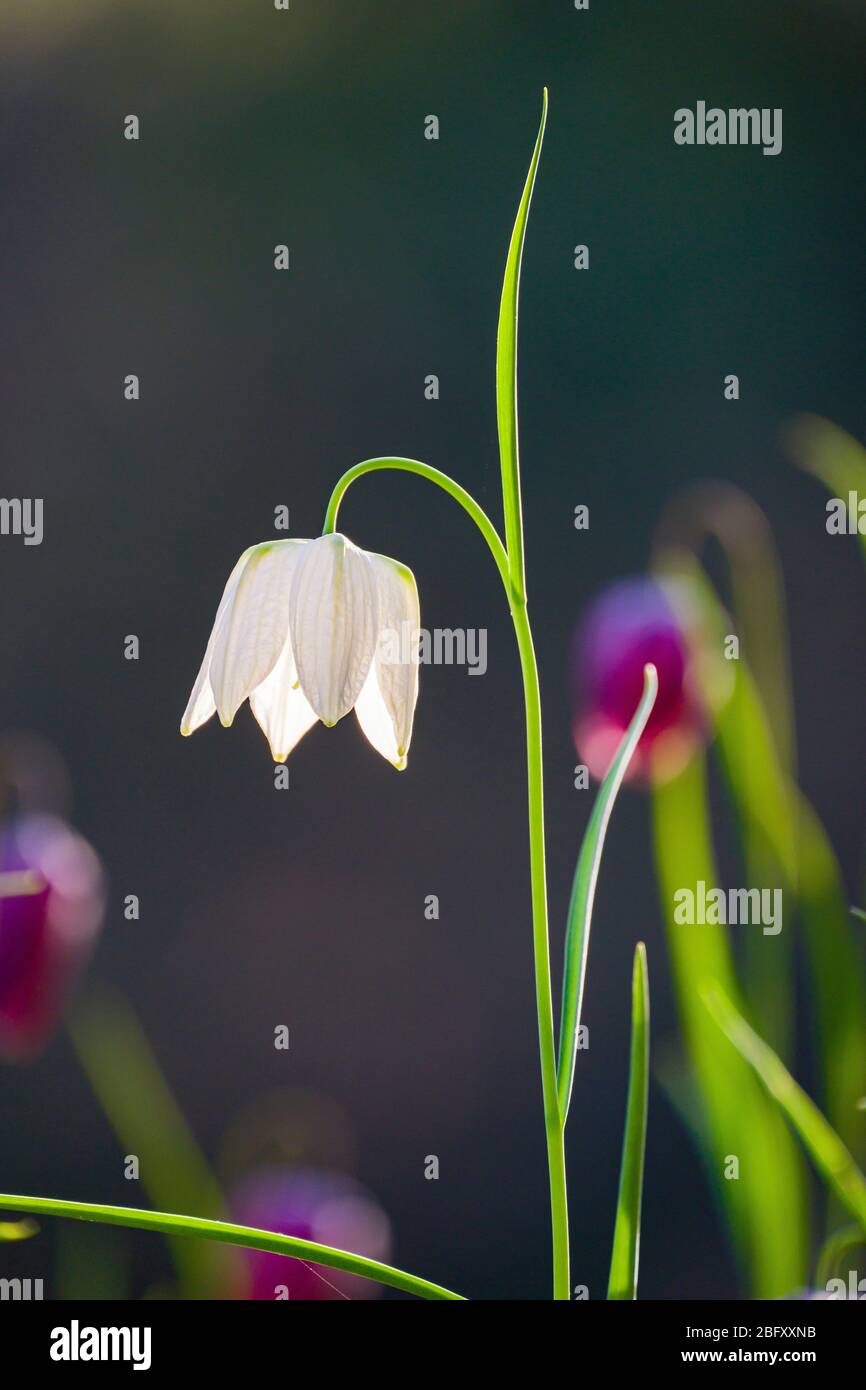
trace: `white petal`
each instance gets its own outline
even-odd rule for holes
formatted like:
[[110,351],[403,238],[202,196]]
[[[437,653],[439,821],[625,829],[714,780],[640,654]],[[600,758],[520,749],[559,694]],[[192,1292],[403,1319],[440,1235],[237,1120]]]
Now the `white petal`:
[[250,695],[250,704],[257,721],[269,742],[274,762],[283,763],[297,743],[316,721],[317,717],[297,683],[297,675],[289,641],[287,641],[277,663],[269,675]]
[[222,724],[230,725],[238,708],[247,697],[272,671],[285,645],[288,633],[289,596],[294,569],[308,542],[297,539],[262,543],[254,547],[238,582],[232,601],[224,614],[216,635],[209,678]]
[[250,547],[244,551],[233,569],[225,586],[216,614],[202,664],[192,690],[181,724],[181,734],[188,736],[209,719],[216,710],[210,683],[210,667],[217,633],[224,614],[233,597],[243,569],[254,548]]
[[374,657],[378,625],[377,585],[369,556],[338,533],[320,537],[306,545],[297,566],[291,592],[290,613],[291,642],[302,690],[310,704],[324,724],[331,726],[351,710],[362,689]]
[[408,568],[385,556],[369,555],[377,579],[379,606],[379,635],[374,667],[356,704],[356,712],[364,732],[372,744],[399,770],[405,768],[418,692],[418,635],[420,624],[420,608],[414,575]]
[[355,711],[362,730],[372,746],[399,770],[403,770],[407,763],[405,752],[401,753],[398,746],[394,723],[385,704],[377,678],[375,664],[370,670],[368,677],[355,705]]

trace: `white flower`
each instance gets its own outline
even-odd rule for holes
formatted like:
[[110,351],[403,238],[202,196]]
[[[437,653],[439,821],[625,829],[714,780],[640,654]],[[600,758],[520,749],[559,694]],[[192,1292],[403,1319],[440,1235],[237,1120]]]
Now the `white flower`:
[[[354,708],[365,736],[398,770],[405,768],[418,689],[417,633],[421,624],[417,590],[412,571],[390,558],[363,551],[338,532],[310,540],[280,540],[253,546],[240,557],[226,584],[203,660],[180,729],[189,736],[216,712],[227,728],[247,697],[277,761],[281,763],[317,718],[330,727]],[[411,652],[393,660],[393,633],[412,633]]]

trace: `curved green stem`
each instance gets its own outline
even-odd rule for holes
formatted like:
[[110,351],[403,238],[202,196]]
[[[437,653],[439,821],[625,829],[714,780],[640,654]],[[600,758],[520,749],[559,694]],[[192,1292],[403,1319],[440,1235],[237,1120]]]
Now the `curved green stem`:
[[361,462],[346,472],[335,486],[326,513],[323,534],[334,532],[340,504],[350,484],[365,473],[389,468],[415,473],[443,488],[471,516],[486,541],[499,571],[509,604],[517,640],[524,691],[526,723],[530,860],[536,1000],[551,1203],[555,1299],[569,1299],[569,1252],[563,1124],[557,1097],[556,1062],[550,970],[544,830],[541,709],[536,658],[525,600],[515,591],[505,549],[493,523],[472,496],[450,477],[436,469],[415,460],[401,458],[377,458]]
[[462,1296],[441,1286],[388,1265],[347,1251],[294,1237],[222,1221],[122,1207],[45,1198],[0,1194],[0,1208],[160,1232],[167,1235],[192,1235],[230,1245],[292,1257],[355,1274],[430,1300],[463,1300]]
[[423,477],[439,486],[457,501],[473,520],[482,534],[492,554],[507,594],[511,599],[511,582],[507,554],[495,526],[481,507],[469,493],[445,473],[417,460],[400,457],[378,457],[359,462],[342,475],[333,490],[327,508],[322,535],[335,532],[340,504],[351,483],[366,473],[384,470],[406,471]]

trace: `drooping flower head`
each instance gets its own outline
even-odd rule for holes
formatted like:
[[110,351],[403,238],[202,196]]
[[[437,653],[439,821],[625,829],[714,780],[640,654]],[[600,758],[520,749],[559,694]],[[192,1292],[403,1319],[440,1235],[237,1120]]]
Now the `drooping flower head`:
[[[13,1058],[31,1057],[47,1040],[61,1016],[62,1010],[88,957],[102,923],[104,908],[104,884],[100,862],[89,844],[62,821],[53,817],[29,816],[12,821],[0,832],[0,873],[9,876],[0,903],[0,1054]],[[19,892],[14,880],[20,877]]]
[[[399,770],[405,768],[418,689],[417,635],[420,622],[417,588],[411,571],[392,559],[361,550],[337,532],[311,540],[280,540],[257,545],[243,553],[229,578],[218,609],[203,662],[180,727],[189,735],[216,712],[227,727],[247,697],[277,762],[282,762],[317,719],[331,727],[353,709],[369,742]],[[409,648],[393,637],[406,631],[410,636]],[[410,653],[409,659],[394,658],[395,651]]]
[[577,712],[573,727],[577,751],[595,778],[603,777],[641,699],[645,665],[652,662],[658,673],[658,696],[631,764],[630,774],[651,772],[655,777],[668,777],[680,770],[707,731],[707,718],[697,687],[696,676],[681,612],[675,606],[668,588],[652,578],[640,576],[619,581],[601,593],[590,605],[577,629],[572,650],[572,673]]
[[[390,1226],[385,1213],[361,1186],[345,1176],[316,1170],[265,1169],[253,1173],[238,1188],[229,1202],[233,1221],[345,1249],[368,1258],[388,1261],[391,1247]],[[377,1283],[346,1272],[275,1254],[244,1250],[247,1281],[244,1296],[254,1300],[290,1299],[312,1301],[376,1297],[380,1288]]]

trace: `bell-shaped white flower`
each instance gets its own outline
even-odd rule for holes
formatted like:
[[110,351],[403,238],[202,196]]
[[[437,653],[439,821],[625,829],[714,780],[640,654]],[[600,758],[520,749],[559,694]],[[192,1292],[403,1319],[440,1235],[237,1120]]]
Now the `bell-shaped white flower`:
[[418,689],[417,638],[420,620],[417,589],[412,571],[390,558],[363,551],[338,532],[310,540],[280,540],[253,546],[240,557],[225,586],[203,661],[180,728],[188,736],[216,712],[227,727],[247,697],[277,761],[281,763],[317,718],[330,727],[354,708],[364,733],[375,748],[399,769],[405,768]]

